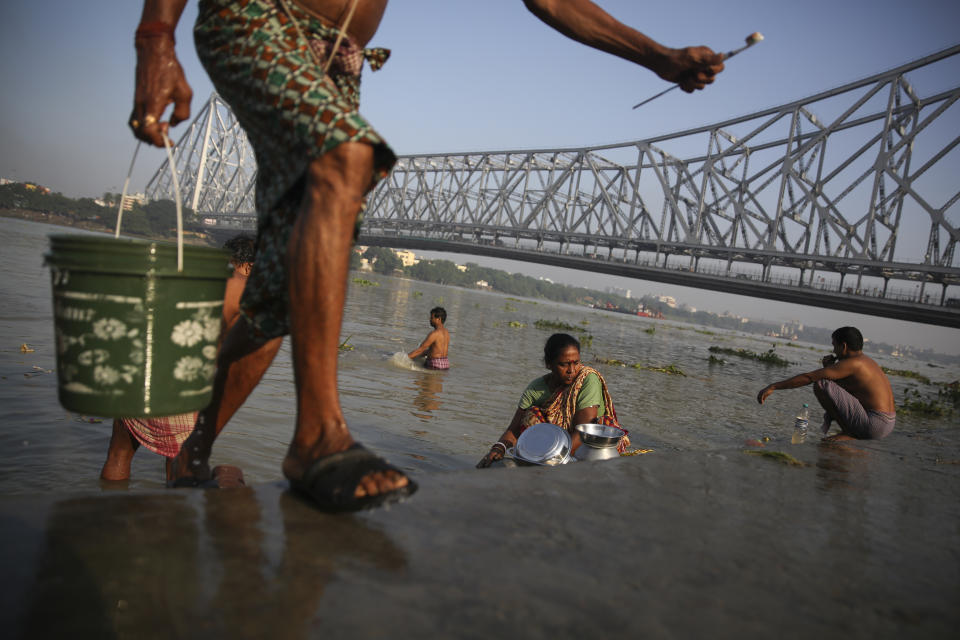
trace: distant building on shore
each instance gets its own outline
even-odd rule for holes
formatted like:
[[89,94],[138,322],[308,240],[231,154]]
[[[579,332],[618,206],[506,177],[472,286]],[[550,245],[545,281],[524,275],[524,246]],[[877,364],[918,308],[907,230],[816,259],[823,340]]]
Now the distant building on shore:
[[662,295],[663,296],[657,296],[657,300],[671,308],[677,308],[677,303],[674,297]]
[[630,289],[611,286],[605,287],[605,292],[610,294],[617,295],[623,297],[627,299],[631,299],[632,295],[632,291]]
[[392,250],[400,260],[403,266],[406,267],[413,266],[419,262],[419,258],[415,255],[413,251],[405,250]]
[[134,204],[144,205],[150,202],[145,193],[136,193],[134,194],[129,194],[123,198],[123,205],[122,207],[123,211],[128,211],[132,210]]

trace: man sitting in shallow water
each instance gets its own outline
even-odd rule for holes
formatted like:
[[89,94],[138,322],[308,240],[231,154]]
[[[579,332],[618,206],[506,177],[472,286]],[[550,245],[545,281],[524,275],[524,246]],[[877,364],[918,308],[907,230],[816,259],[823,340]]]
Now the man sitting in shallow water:
[[774,390],[796,388],[813,383],[815,396],[825,411],[822,431],[825,436],[833,419],[841,428],[841,433],[826,439],[830,440],[881,439],[893,431],[895,420],[895,402],[889,379],[876,362],[862,353],[863,337],[860,331],[853,327],[842,327],[832,333],[833,353],[822,359],[823,368],[770,384],[759,392],[757,398],[761,405]]

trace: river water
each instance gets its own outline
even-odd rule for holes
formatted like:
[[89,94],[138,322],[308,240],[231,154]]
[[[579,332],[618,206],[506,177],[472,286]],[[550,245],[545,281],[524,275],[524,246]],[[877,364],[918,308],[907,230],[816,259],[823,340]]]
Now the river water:
[[[526,383],[543,372],[542,347],[551,331],[535,328],[537,319],[580,327],[587,340],[581,357],[605,375],[622,424],[632,432],[633,446],[660,452],[740,448],[747,439],[771,438],[769,446],[789,451],[794,411],[804,402],[815,403],[809,389],[775,393],[762,408],[755,401],[757,391],[765,384],[815,367],[829,345],[789,344],[771,338],[599,311],[541,300],[530,300],[373,274],[352,273],[352,281],[341,335],[353,349],[341,351],[338,364],[342,404],[356,438],[413,474],[470,469],[503,430]],[[110,432],[110,420],[72,414],[57,403],[49,275],[42,262],[49,233],[64,233],[64,228],[10,219],[0,219],[5,236],[0,259],[0,442],[0,491],[7,494],[97,490]],[[289,344],[287,340],[262,383],[216,442],[212,463],[242,466],[249,484],[280,481],[280,463],[292,433],[295,409]],[[428,310],[437,304],[446,307],[452,340],[449,372],[433,372],[405,363],[396,354],[414,349],[429,331]],[[913,448],[915,434],[958,427],[957,417],[937,419],[900,415],[895,432],[882,446]],[[162,487],[162,459],[143,448],[134,459],[131,489]],[[777,353],[794,363],[784,368],[724,355],[725,364],[710,364],[710,346],[765,352],[776,342]],[[887,367],[917,371],[937,383],[960,379],[960,370],[928,363],[878,358]],[[935,388],[909,378],[891,377],[898,403],[909,387],[935,397]],[[600,363],[598,357],[654,368],[674,365],[686,376]],[[811,432],[819,421],[819,411],[812,411]],[[35,351],[21,352],[24,343]]]

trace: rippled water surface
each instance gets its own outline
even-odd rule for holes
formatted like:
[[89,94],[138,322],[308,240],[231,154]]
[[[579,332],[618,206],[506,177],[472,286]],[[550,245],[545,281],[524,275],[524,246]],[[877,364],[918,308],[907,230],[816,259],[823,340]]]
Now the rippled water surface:
[[[341,337],[353,348],[339,356],[341,400],[356,437],[404,468],[420,473],[471,468],[508,423],[523,387],[542,372],[542,346],[550,332],[533,327],[537,320],[559,321],[579,327],[590,339],[581,356],[605,375],[622,424],[632,432],[634,446],[662,451],[741,447],[744,440],[765,436],[788,448],[794,410],[814,398],[808,389],[775,393],[762,408],[755,401],[757,391],[767,383],[816,367],[829,346],[778,343],[777,352],[795,364],[780,368],[724,355],[726,365],[708,363],[710,345],[766,352],[774,339],[674,323],[395,278],[364,274],[378,286],[351,284]],[[110,421],[72,414],[58,406],[56,392],[55,363],[49,277],[42,261],[48,234],[65,232],[63,228],[1,218],[5,244],[0,254],[0,456],[0,490],[10,494],[96,488],[109,437]],[[295,410],[289,345],[287,341],[264,380],[215,445],[213,462],[240,465],[252,483],[279,480],[282,455],[291,436]],[[429,308],[444,305],[452,338],[450,372],[434,372],[408,366],[394,354],[412,350],[427,335]],[[920,431],[957,428],[957,418],[929,419],[901,415],[887,446],[910,448]],[[135,457],[131,487],[161,486],[161,458],[143,449]],[[958,379],[960,370],[925,363],[878,358],[887,367],[917,371],[939,383]],[[934,388],[904,377],[891,378],[898,403],[909,386],[935,395]],[[598,363],[596,357],[649,367],[677,366],[686,376]],[[21,354],[23,342],[36,351]]]

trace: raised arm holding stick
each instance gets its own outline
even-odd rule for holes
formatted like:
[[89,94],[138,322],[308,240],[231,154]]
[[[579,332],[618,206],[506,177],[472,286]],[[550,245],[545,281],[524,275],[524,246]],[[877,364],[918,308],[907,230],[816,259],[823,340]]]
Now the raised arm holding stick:
[[[364,48],[377,30],[388,1],[379,0],[200,0],[194,36],[199,56],[221,97],[229,104],[255,150],[258,163],[256,206],[258,217],[257,258],[241,300],[242,319],[226,334],[220,351],[212,404],[199,414],[196,427],[175,461],[176,485],[198,486],[210,480],[209,459],[215,437],[256,386],[277,352],[283,335],[290,334],[297,396],[297,414],[294,434],[283,463],[283,472],[292,486],[325,509],[341,510],[371,507],[412,494],[416,486],[403,472],[354,443],[340,407],[336,371],[338,344],[346,291],[349,252],[363,198],[391,169],[396,158],[388,144],[358,112],[360,71],[365,60],[375,71],[388,59],[388,50]],[[588,0],[526,0],[525,5],[542,21],[575,40],[643,66],[688,91],[704,88],[723,69],[722,56],[705,47],[668,48],[619,22]],[[137,64],[134,106],[128,123],[138,139],[162,147],[168,127],[188,118],[191,92],[175,54],[174,32],[187,0],[146,0],[136,38]],[[170,104],[175,105],[168,123],[162,120]]]

